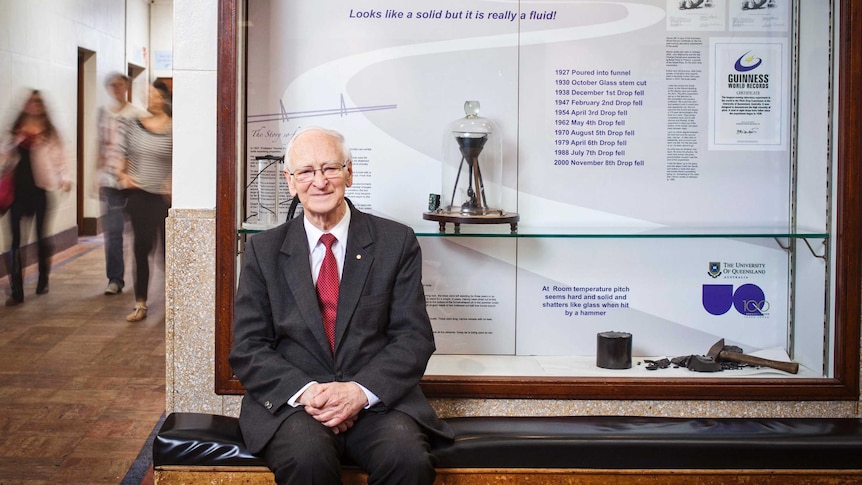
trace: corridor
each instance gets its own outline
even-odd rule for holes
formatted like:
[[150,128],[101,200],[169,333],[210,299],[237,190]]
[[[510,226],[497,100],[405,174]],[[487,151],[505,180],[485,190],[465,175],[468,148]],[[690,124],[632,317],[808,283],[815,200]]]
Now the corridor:
[[[80,239],[77,245],[53,256],[49,293],[35,296],[36,266],[25,268],[25,302],[15,307],[0,307],[0,485],[69,484],[124,484],[151,483],[153,475],[145,468],[150,462],[138,459],[148,439],[165,410],[165,341],[164,268],[161,262],[153,265],[153,282],[150,289],[149,316],[140,323],[126,323],[125,316],[134,307],[130,251],[126,250],[127,288],[118,296],[105,296],[104,254],[101,236]],[[8,295],[8,278],[3,278],[1,286]]]

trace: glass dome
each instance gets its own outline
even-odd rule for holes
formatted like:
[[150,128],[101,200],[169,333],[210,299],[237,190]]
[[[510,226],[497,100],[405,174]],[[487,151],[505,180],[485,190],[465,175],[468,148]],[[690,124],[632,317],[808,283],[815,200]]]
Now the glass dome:
[[465,101],[464,106],[465,116],[450,123],[443,135],[442,191],[440,195],[440,207],[430,209],[423,218],[440,222],[440,228],[442,232],[446,222],[461,223],[510,223],[515,231],[518,214],[508,213],[501,208],[503,164],[501,134],[492,121],[479,115],[481,104],[477,101]]
[[464,105],[465,116],[451,122],[443,138],[443,164],[441,204],[444,212],[478,216],[499,215],[503,212],[500,208],[501,196],[499,188],[502,176],[502,158],[500,136],[494,125],[490,120],[479,115],[480,105],[479,101],[467,101]]

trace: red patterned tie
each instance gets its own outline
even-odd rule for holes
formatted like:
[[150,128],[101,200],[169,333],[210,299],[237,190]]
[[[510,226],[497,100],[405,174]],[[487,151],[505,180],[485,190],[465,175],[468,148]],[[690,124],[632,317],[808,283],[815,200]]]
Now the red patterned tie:
[[337,240],[331,233],[321,235],[320,242],[326,246],[326,252],[318,275],[317,286],[317,290],[323,321],[325,331],[329,341],[331,351],[334,355],[336,318],[339,289],[339,278],[337,265],[335,256],[332,250],[332,244]]

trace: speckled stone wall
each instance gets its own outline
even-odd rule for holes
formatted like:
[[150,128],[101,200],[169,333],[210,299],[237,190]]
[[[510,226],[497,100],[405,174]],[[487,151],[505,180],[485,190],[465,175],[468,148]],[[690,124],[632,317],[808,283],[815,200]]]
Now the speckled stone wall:
[[[240,396],[218,396],[214,392],[215,235],[215,211],[202,209],[172,209],[167,222],[166,285],[166,412],[203,412],[236,416],[239,412]],[[431,399],[432,404],[442,417],[497,415],[507,416],[526,415],[619,415],[699,417],[862,417],[859,401],[764,402],[740,401],[629,401],[494,399]]]
[[215,250],[215,210],[171,209],[166,225],[166,390],[166,409],[170,412],[177,411],[215,413],[220,414],[224,412],[224,397],[214,394]]

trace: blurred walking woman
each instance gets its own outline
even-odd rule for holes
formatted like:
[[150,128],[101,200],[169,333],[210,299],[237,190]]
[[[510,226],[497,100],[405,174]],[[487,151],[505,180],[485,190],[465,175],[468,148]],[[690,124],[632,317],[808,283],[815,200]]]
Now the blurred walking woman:
[[34,217],[38,251],[38,267],[39,275],[36,294],[48,293],[51,249],[45,235],[48,197],[46,192],[58,189],[69,190],[71,184],[66,174],[66,162],[60,137],[46,109],[41,93],[37,90],[31,90],[22,110],[13,123],[8,138],[3,144],[5,163],[2,172],[14,171],[14,201],[8,210],[12,240],[7,263],[11,292],[6,301],[6,306],[14,306],[24,301],[22,260],[20,252],[22,218]]
[[134,289],[136,302],[133,310],[125,319],[130,322],[138,322],[147,317],[147,301],[150,276],[149,257],[156,249],[163,255],[165,240],[165,222],[171,202],[172,142],[172,125],[171,94],[164,83],[157,81],[150,87],[148,110],[153,116],[127,121],[125,127],[125,135],[120,145],[125,157],[125,164],[119,176],[120,185],[127,191],[127,210],[133,230],[133,250],[135,262]]

